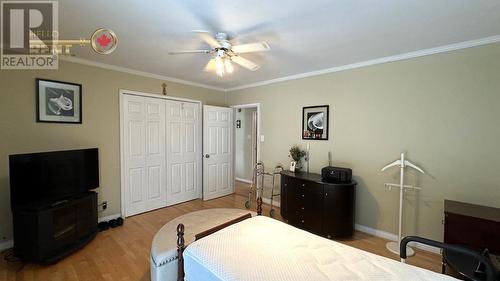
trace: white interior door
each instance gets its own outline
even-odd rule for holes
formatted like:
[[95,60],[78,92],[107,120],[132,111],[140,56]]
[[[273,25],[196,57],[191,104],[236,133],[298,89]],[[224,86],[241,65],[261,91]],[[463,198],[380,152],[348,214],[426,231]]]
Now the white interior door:
[[159,208],[166,206],[166,191],[164,187],[166,186],[165,153],[165,101],[161,99],[130,95],[122,95],[121,102],[122,126],[123,164],[124,205],[125,216],[129,216]]
[[210,106],[204,106],[203,111],[203,199],[206,200],[212,199],[234,193],[233,166],[233,128],[232,124],[233,118],[233,110],[230,108]]
[[191,200],[198,198],[201,182],[199,175],[201,162],[200,131],[199,105],[194,103],[175,101],[166,101],[167,113],[166,121],[167,143],[167,205],[171,205]]

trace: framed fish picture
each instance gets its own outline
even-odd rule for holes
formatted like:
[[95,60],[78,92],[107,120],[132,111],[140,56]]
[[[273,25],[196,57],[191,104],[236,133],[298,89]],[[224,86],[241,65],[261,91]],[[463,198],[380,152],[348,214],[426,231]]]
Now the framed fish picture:
[[322,105],[320,106],[315,106],[303,107],[302,128],[302,139],[309,140],[328,140],[329,132],[329,105]]
[[42,79],[36,79],[36,90],[37,122],[60,123],[67,123],[82,124],[82,85],[80,84],[59,81]]

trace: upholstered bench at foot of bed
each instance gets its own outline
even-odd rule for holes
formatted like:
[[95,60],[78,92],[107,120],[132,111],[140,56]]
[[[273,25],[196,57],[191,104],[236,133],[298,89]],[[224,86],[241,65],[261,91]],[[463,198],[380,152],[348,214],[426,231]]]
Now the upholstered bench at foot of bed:
[[150,260],[151,268],[151,281],[162,281],[177,280],[177,225],[180,223],[184,224],[186,230],[184,237],[186,246],[195,240],[195,235],[201,232],[239,217],[251,212],[253,217],[257,214],[247,210],[223,208],[216,209],[209,209],[192,212],[178,217],[170,221],[161,228],[156,234],[152,243]]

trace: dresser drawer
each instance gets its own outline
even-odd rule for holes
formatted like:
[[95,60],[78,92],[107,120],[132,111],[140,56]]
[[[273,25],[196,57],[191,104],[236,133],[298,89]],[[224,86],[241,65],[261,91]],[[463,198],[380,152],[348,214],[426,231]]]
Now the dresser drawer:
[[294,219],[290,221],[290,224],[300,228],[317,234],[321,234],[322,232],[322,220],[321,216],[317,216],[317,215],[310,212],[304,211],[298,211],[295,216],[293,216]]
[[296,187],[298,189],[298,193],[306,193],[304,192],[311,193],[315,193],[322,194],[323,192],[323,185],[318,183],[292,178],[288,178],[287,185]]
[[321,233],[322,225],[322,219],[321,215],[323,203],[323,195],[316,193],[306,193],[304,197],[299,197],[295,202],[293,206],[294,210],[289,210],[293,213],[290,223],[295,226],[319,234]]
[[290,224],[294,226],[316,234],[331,237],[347,237],[353,234],[354,218],[354,196],[355,182],[347,183],[334,183],[322,182],[321,175],[309,173],[292,173],[284,170],[281,174],[281,213],[283,218]]

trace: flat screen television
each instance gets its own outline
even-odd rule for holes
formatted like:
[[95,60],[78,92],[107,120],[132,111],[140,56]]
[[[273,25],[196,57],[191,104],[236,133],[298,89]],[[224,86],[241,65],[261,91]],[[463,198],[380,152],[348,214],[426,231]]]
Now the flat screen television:
[[25,154],[9,155],[9,162],[10,183],[11,199],[11,209],[22,206],[31,205],[34,207],[44,204],[52,204],[62,200],[77,196],[95,188],[99,187],[99,175],[98,152],[97,148],[49,152]]

